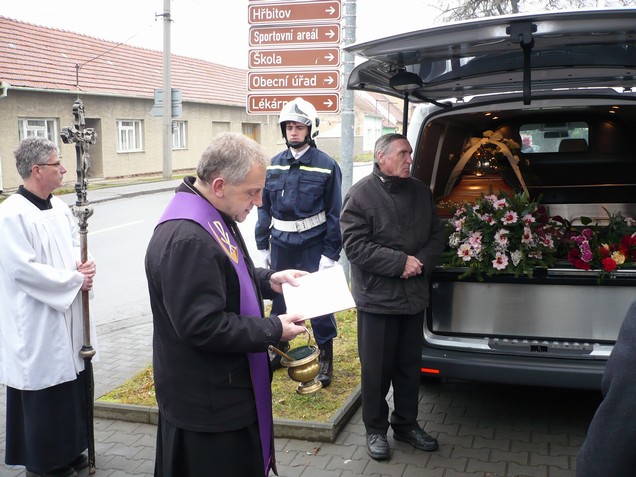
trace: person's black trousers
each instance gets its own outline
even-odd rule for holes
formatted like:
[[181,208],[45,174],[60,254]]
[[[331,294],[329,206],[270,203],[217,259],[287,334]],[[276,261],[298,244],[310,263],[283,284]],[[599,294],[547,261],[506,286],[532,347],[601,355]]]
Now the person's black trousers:
[[358,344],[361,367],[362,408],[363,420],[367,434],[386,433],[389,426],[389,409],[386,398],[392,383],[395,408],[390,417],[390,424],[393,429],[402,432],[417,428],[418,405],[420,382],[421,352],[423,333],[424,311],[413,315],[396,315],[376,314],[358,310],[357,320],[358,330]]
[[[296,269],[311,272],[318,271],[323,246],[322,241],[302,249],[288,249],[281,247],[276,244],[271,244],[271,253],[272,269],[278,271],[289,269]],[[317,344],[322,345],[333,339],[337,336],[337,326],[334,314],[329,314],[316,317],[310,320],[314,337]],[[277,315],[287,313],[286,306],[282,293],[275,297],[272,301],[271,315]]]

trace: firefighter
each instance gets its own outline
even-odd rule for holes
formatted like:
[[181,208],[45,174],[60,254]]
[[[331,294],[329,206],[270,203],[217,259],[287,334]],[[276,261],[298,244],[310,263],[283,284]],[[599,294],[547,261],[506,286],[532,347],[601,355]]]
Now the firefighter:
[[[285,104],[280,113],[279,120],[282,136],[286,140],[287,149],[275,156],[268,167],[262,201],[255,230],[256,243],[264,263],[275,271],[291,268],[313,272],[334,266],[338,261],[341,250],[341,237],[339,225],[342,174],[339,166],[335,160],[317,148],[314,139],[318,134],[319,120],[313,105],[300,97]],[[333,369],[333,340],[338,333],[334,314],[311,318],[313,334],[320,351],[320,370],[317,378],[325,388],[331,384]],[[271,314],[276,315],[287,313],[284,299],[281,295],[273,300]],[[271,359],[273,368],[280,367],[280,358],[275,354]],[[284,351],[289,347],[288,343],[280,343],[279,347]]]

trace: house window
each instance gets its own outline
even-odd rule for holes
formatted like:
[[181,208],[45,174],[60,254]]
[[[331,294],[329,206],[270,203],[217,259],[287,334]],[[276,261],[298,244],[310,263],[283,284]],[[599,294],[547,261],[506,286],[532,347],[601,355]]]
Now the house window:
[[246,136],[252,139],[257,142],[261,141],[260,140],[260,124],[256,123],[242,123],[242,133]]
[[118,134],[118,139],[117,152],[129,152],[142,151],[143,149],[142,132],[142,121],[138,120],[117,120]]
[[173,142],[172,149],[184,149],[187,147],[186,136],[186,121],[172,121],[172,138]]
[[31,137],[37,137],[46,138],[58,145],[57,123],[55,119],[46,119],[26,118],[24,119],[19,119],[19,138],[20,140]]

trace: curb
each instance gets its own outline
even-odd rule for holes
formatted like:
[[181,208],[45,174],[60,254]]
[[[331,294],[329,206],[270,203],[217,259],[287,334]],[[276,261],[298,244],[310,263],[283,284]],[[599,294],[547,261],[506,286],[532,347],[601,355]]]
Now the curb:
[[[344,403],[342,407],[337,410],[327,422],[286,420],[287,419],[274,419],[274,437],[279,438],[287,438],[332,443],[336,440],[338,435],[360,406],[361,402],[361,385],[358,385]],[[154,406],[146,406],[114,403],[110,402],[94,401],[94,417],[105,419],[156,425],[158,421],[158,408]]]

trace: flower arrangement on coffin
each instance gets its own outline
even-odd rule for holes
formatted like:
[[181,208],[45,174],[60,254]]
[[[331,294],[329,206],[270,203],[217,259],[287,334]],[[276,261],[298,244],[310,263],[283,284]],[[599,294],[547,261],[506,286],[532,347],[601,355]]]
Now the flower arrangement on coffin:
[[451,172],[444,192],[445,196],[449,195],[464,171],[472,175],[479,177],[495,174],[500,174],[502,170],[509,168],[513,171],[522,189],[527,193],[527,188],[519,167],[520,160],[518,155],[520,147],[517,142],[504,136],[502,131],[486,130],[480,138],[476,137],[470,138],[465,145],[459,160]]
[[446,267],[468,267],[467,271],[459,278],[475,275],[479,280],[483,280],[484,275],[508,274],[533,276],[534,267],[549,267],[554,264],[560,235],[561,224],[547,216],[546,209],[530,199],[526,192],[509,196],[505,193],[485,195],[472,204],[465,204],[459,208],[447,223],[449,249],[444,255]]
[[612,213],[604,209],[608,216],[608,225],[592,224],[592,219],[585,217],[581,218],[582,227],[575,227],[560,217],[554,218],[563,223],[565,232],[563,238],[567,253],[567,259],[575,268],[585,270],[600,270],[599,280],[603,279],[613,271],[622,268],[636,265],[636,220],[630,217],[625,216],[619,211]]

